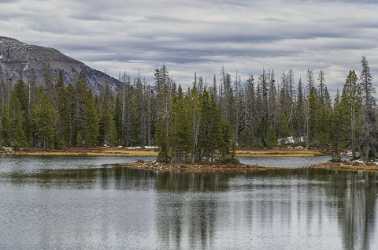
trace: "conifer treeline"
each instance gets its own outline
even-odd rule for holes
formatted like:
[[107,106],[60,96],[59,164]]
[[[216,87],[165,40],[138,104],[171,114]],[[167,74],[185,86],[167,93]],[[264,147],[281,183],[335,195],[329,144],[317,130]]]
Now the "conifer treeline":
[[156,70],[154,83],[150,83],[139,77],[133,79],[123,76],[124,86],[116,90],[106,86],[98,93],[93,93],[82,76],[74,83],[64,85],[62,72],[56,76],[47,76],[44,84],[18,81],[14,86],[5,81],[0,81],[0,145],[19,147],[60,148],[76,146],[117,145],[131,146],[158,145],[161,149],[160,157],[166,161],[188,161],[213,160],[231,157],[231,149],[235,147],[272,147],[292,137],[289,142],[315,147],[350,148],[355,158],[360,154],[365,160],[375,158],[377,133],[374,88],[367,60],[363,57],[361,73],[350,71],[341,93],[337,93],[336,98],[332,101],[328,90],[324,72],[315,73],[309,70],[303,79],[295,80],[293,71],[286,72],[279,76],[277,81],[273,71],[264,71],[258,76],[251,76],[243,83],[238,75],[233,76],[223,70],[220,77],[215,77],[211,83],[205,83],[203,78],[195,76],[193,85],[184,89],[171,79],[165,66]]

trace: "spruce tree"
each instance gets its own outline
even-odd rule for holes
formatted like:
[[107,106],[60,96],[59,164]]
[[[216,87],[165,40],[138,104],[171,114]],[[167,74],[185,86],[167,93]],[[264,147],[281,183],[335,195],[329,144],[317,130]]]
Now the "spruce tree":
[[295,106],[295,113],[294,117],[295,122],[294,123],[295,131],[295,135],[300,138],[305,137],[305,127],[306,123],[305,104],[306,106],[305,97],[303,91],[302,81],[300,78],[298,82],[297,92],[297,96]]
[[165,66],[155,71],[155,79],[157,95],[157,102],[158,108],[157,113],[156,136],[156,140],[160,147],[160,151],[158,157],[159,161],[166,162],[170,162],[172,159],[172,152],[169,144],[171,128],[171,119],[172,97],[172,80],[168,77],[168,72]]
[[362,121],[361,110],[361,91],[360,87],[358,83],[358,79],[357,75],[355,71],[349,71],[346,81],[343,88],[340,104],[341,108],[341,112],[342,118],[340,122],[340,128],[343,132],[343,136],[341,136],[344,147],[349,147],[352,151],[352,157],[353,159],[357,158],[356,150],[358,151],[358,143],[359,132],[361,128]]
[[337,89],[337,93],[334,102],[334,106],[332,114],[330,121],[331,121],[329,125],[331,130],[331,135],[330,135],[332,147],[333,147],[332,154],[332,160],[335,161],[340,161],[340,154],[339,150],[342,142],[342,138],[344,134],[345,131],[343,130],[344,126],[341,126],[345,120],[344,113],[345,113],[345,109],[343,104],[341,100],[340,99],[339,91]]
[[36,101],[33,106],[32,109],[31,119],[32,123],[33,145],[38,147],[47,148],[52,148],[55,146],[56,130],[57,113],[51,101],[47,95],[46,95],[42,89],[37,90],[37,96]]
[[329,125],[331,122],[332,109],[330,97],[325,80],[325,75],[323,71],[320,71],[318,81],[319,79],[318,92],[318,97],[316,115],[317,131],[316,133],[318,145],[322,147],[327,147],[330,142],[330,127]]
[[192,118],[190,110],[191,106],[191,100],[188,96],[184,96],[184,94],[182,91],[181,86],[179,86],[178,93],[173,99],[172,116],[172,135],[171,142],[173,150],[173,160],[176,162],[187,162],[191,160],[190,156],[192,152]]
[[116,131],[114,115],[114,110],[113,103],[114,103],[112,94],[110,89],[109,86],[106,86],[104,92],[100,98],[101,100],[100,109],[99,132],[99,141],[100,145],[113,145],[116,141]]
[[70,102],[70,94],[64,83],[64,76],[61,70],[59,73],[57,82],[55,86],[56,106],[57,119],[56,134],[56,147],[63,147],[70,146],[70,129],[71,131],[70,125],[72,122],[71,114],[72,112]]
[[8,135],[9,133],[9,145],[17,148],[22,147],[28,146],[27,139],[24,128],[25,120],[25,112],[23,108],[22,102],[19,100],[19,96],[17,92],[13,91],[10,102],[9,109],[9,125],[10,123]]
[[376,128],[375,105],[375,99],[372,93],[375,93],[375,89],[372,82],[372,77],[370,72],[370,68],[367,61],[366,57],[363,57],[361,62],[362,64],[362,69],[360,77],[360,84],[362,95],[363,121],[363,125],[361,137],[361,156],[364,161],[375,160],[376,154]]
[[79,146],[93,146],[97,145],[98,139],[99,130],[98,125],[98,116],[96,107],[95,103],[95,99],[85,80],[81,79],[76,83],[75,89],[74,102],[73,127],[74,125],[73,134],[74,145]]
[[26,142],[30,142],[31,138],[31,129],[30,114],[28,89],[24,81],[20,80],[18,81],[17,81],[12,92],[13,98],[17,99],[20,105],[20,111],[22,112],[23,116],[22,123],[21,121],[23,133],[25,136]]
[[2,109],[1,120],[2,125],[1,128],[0,133],[1,131],[0,137],[1,135],[1,145],[10,146],[11,146],[11,124],[10,109],[8,104],[5,104]]

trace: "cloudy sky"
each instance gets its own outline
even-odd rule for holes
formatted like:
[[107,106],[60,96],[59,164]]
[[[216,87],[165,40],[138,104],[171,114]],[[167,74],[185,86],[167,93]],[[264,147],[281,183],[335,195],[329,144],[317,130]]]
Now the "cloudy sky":
[[337,1],[317,0],[266,0],[262,1],[234,0],[191,1],[169,0],[163,1],[121,0],[0,0],[0,35],[13,37],[28,43],[54,47],[75,58],[83,61],[91,66],[115,76],[124,71],[133,74],[152,75],[153,69],[163,64],[168,66],[173,77],[179,82],[189,83],[195,71],[209,81],[212,73],[219,73],[223,65],[227,71],[245,76],[251,73],[259,73],[263,69],[274,69],[277,75],[290,69],[295,70],[297,78],[310,68],[315,71],[324,70],[331,90],[335,90],[344,80],[346,72],[352,68],[358,69],[361,56],[367,56],[374,73],[378,73],[378,3],[373,0],[341,0]]

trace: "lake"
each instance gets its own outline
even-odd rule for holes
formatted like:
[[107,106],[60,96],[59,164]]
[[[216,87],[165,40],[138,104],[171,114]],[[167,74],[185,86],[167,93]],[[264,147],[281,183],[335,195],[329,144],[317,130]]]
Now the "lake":
[[[288,169],[273,173],[242,174],[202,173],[195,174],[148,172],[110,166],[114,163],[132,162],[140,158],[110,157],[95,157],[51,158],[25,157],[21,158],[0,158],[0,249],[328,249],[378,249],[377,220],[377,175],[364,173],[341,173],[305,169]],[[291,158],[295,167],[305,166],[310,162],[327,160],[320,158],[313,159]],[[260,163],[277,166],[278,158],[264,158]],[[281,162],[291,165],[287,157]],[[255,161],[259,159],[241,159]]]

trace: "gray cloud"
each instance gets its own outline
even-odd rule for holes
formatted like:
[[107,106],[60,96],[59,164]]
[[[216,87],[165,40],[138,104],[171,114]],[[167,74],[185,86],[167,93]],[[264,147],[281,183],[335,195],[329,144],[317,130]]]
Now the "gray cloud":
[[378,36],[378,4],[374,1],[365,0],[361,1],[341,0],[335,1],[315,0],[276,0],[256,1],[238,0],[186,1],[168,0],[158,1],[136,0],[93,0],[89,1],[61,0],[50,1],[40,0],[0,0],[0,35],[13,37],[26,42],[57,48],[63,52],[88,64],[115,76],[121,71],[126,71],[132,74],[141,73],[151,76],[153,68],[167,63],[176,81],[189,83],[195,71],[210,80],[212,73],[218,73],[223,66],[229,71],[238,72],[242,77],[252,73],[259,73],[262,68],[274,68],[278,74],[293,68],[297,73],[297,78],[304,75],[307,68],[326,71],[330,89],[335,90],[343,83],[346,72],[352,68],[358,69],[361,56],[367,55],[374,73],[378,73],[378,51],[376,43]]

